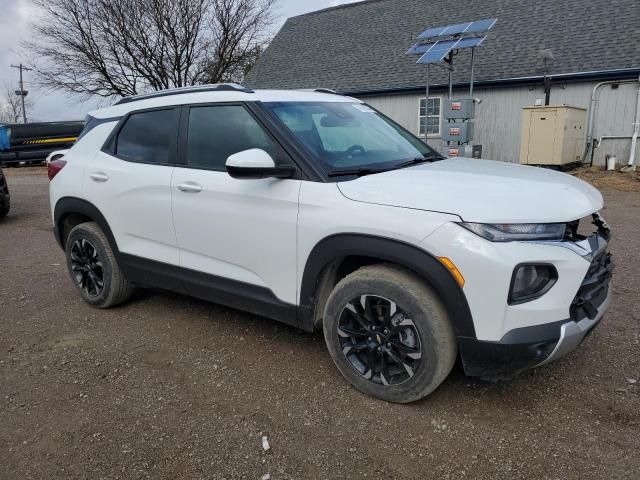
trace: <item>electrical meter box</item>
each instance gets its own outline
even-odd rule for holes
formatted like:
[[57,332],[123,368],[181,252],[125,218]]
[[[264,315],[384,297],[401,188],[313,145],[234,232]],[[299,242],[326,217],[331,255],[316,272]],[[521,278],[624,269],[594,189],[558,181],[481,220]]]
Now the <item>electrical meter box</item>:
[[582,161],[585,143],[585,137],[586,109],[567,106],[544,106],[540,107],[524,107],[523,116],[520,163],[531,165],[551,165],[560,166]]
[[471,99],[458,99],[460,100],[444,99],[443,116],[445,120],[470,119],[474,118],[475,114],[475,102]]
[[466,122],[444,123],[443,127],[442,140],[448,142],[455,142],[466,143],[471,141],[473,137],[474,124],[470,121],[464,121]]

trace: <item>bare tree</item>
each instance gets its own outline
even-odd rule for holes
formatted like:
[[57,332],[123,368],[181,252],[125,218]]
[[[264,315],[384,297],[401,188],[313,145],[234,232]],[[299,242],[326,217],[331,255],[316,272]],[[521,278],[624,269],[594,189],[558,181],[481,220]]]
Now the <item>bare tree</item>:
[[133,95],[147,91],[186,86],[208,82],[241,81],[248,68],[254,63],[268,39],[267,34],[276,0],[118,0],[31,0],[42,10],[42,17],[33,25],[34,40],[24,44],[34,56],[33,63],[41,84],[47,87],[72,93],[107,97]]
[[209,82],[232,81],[241,81],[249,70],[256,62],[266,43],[263,35],[272,22],[271,10],[274,4],[274,0],[260,3],[252,0],[212,0],[214,20],[211,24],[212,29],[213,59],[207,64],[206,77]]
[[[4,94],[0,99],[0,123],[17,123],[21,122],[22,116],[22,111],[21,100],[19,96],[15,94],[14,90],[9,86],[5,86],[4,90]],[[26,109],[30,108],[31,103],[26,99],[25,104]]]

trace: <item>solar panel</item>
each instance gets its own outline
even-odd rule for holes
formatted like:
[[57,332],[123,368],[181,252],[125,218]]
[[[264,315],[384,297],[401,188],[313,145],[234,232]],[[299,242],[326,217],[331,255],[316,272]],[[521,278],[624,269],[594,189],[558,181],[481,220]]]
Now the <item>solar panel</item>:
[[482,36],[478,37],[471,37],[460,39],[456,47],[456,48],[460,49],[476,47],[480,45],[486,38],[486,36]]
[[452,25],[427,29],[417,39],[424,40],[440,37],[474,33],[479,33],[491,30],[497,21],[497,17],[490,19],[486,19],[472,22],[468,22]]
[[445,40],[443,41],[439,41],[431,46],[426,52],[418,61],[417,63],[425,64],[432,63],[438,63],[442,61],[449,53],[459,42],[459,40]]
[[444,31],[441,35],[448,35],[446,36],[453,35],[458,35],[462,33],[465,33],[468,29],[474,23],[470,22],[466,22],[466,23],[457,24],[455,25],[447,26]]
[[433,44],[428,43],[426,44],[416,44],[411,47],[405,54],[408,55],[421,55],[425,53],[432,45]]
[[469,28],[464,33],[479,33],[488,31],[492,29],[497,22],[497,18],[493,18],[491,19],[486,19],[473,22]]
[[435,28],[431,28],[424,31],[418,38],[421,39],[425,39],[434,38],[439,36],[445,31],[447,27],[439,27]]

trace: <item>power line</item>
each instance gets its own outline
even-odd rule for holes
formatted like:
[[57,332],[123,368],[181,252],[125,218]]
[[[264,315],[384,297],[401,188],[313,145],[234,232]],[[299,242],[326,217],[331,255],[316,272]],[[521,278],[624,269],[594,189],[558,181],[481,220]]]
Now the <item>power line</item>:
[[11,67],[19,70],[20,74],[20,90],[15,91],[15,94],[21,97],[22,112],[23,118],[23,123],[27,123],[26,111],[25,104],[25,97],[27,96],[28,92],[24,90],[23,71],[31,71],[32,69],[26,67],[21,63],[18,65],[10,65]]

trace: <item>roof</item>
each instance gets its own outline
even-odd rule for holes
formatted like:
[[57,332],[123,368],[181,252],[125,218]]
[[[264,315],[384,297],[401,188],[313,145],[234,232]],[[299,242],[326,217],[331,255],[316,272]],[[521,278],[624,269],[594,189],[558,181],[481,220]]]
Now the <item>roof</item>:
[[[541,76],[543,72],[543,63],[539,55],[541,49],[551,49],[555,58],[551,64],[550,73],[572,74],[627,69],[640,70],[640,9],[636,0],[558,0],[550,1],[512,0],[368,0],[318,11],[288,19],[244,81],[247,86],[257,88],[305,88],[321,86],[353,94],[424,86],[426,67],[415,63],[417,58],[404,55],[419,34],[427,28],[497,16],[498,22],[483,45],[476,50],[476,80],[485,82]],[[466,83],[469,78],[469,51],[464,51],[455,60],[455,81]],[[443,68],[431,67],[432,81],[441,84],[447,83],[447,73]]]
[[176,105],[199,104],[222,102],[249,102],[253,101],[272,102],[361,102],[356,99],[323,92],[293,90],[268,90],[262,89],[253,91],[245,89],[219,90],[203,87],[193,87],[195,88],[175,89],[158,92],[133,98],[124,103],[118,102],[112,106],[93,111],[88,114],[95,118],[104,119],[121,117],[132,111]]

